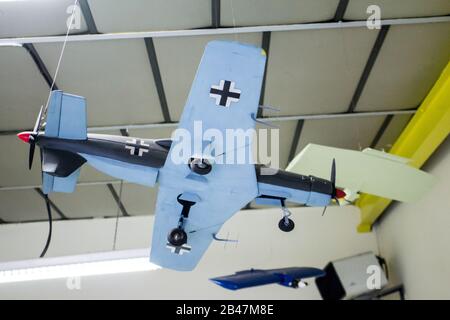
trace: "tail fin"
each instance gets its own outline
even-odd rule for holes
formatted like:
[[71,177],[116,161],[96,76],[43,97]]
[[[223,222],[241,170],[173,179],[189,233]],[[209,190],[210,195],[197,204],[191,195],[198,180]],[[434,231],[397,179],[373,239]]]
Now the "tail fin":
[[[77,140],[83,140],[87,139],[87,129],[86,102],[84,97],[64,93],[60,90],[52,91],[48,109],[45,127],[45,136]],[[69,193],[74,191],[80,172],[80,168],[85,161],[82,157],[77,154],[65,151],[46,149],[42,149],[43,192],[47,194],[51,192],[64,192]]]
[[47,114],[45,129],[45,136],[79,140],[85,140],[87,137],[87,127],[86,102],[84,97],[64,93],[60,90],[52,91]]
[[71,193],[75,191],[76,184],[80,173],[81,168],[75,170],[72,174],[67,177],[59,177],[53,176],[47,173],[43,172],[43,190],[44,194],[48,194],[52,192],[56,192]]

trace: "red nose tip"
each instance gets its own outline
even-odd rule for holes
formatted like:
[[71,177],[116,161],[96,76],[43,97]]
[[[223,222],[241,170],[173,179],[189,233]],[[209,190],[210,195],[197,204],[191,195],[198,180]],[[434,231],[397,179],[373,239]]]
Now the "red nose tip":
[[338,199],[345,198],[346,194],[343,190],[337,189],[336,190],[336,198]]
[[29,143],[31,132],[22,132],[17,134],[18,138],[27,143]]

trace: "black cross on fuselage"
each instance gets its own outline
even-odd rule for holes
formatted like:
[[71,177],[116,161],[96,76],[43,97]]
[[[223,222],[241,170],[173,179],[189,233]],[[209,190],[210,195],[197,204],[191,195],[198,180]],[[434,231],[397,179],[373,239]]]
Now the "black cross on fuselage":
[[140,157],[144,154],[142,153],[147,153],[149,150],[149,145],[144,142],[146,141],[139,139],[134,139],[133,137],[133,139],[126,141],[126,145],[125,148],[129,150],[131,155],[140,156]]
[[227,106],[227,100],[230,98],[239,99],[240,97],[240,93],[230,91],[231,81],[225,79],[224,83],[223,88],[222,90],[215,88],[211,88],[210,90],[210,94],[216,95],[220,95],[221,96],[220,100],[219,105],[223,106]]

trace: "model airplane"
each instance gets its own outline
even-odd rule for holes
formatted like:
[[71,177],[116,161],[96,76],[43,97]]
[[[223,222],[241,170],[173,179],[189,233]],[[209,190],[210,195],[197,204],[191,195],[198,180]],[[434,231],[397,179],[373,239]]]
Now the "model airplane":
[[219,285],[227,289],[236,290],[251,287],[277,283],[283,286],[294,288],[303,288],[309,284],[301,279],[321,277],[325,275],[324,271],[320,269],[307,267],[292,267],[290,268],[285,268],[265,270],[252,269],[243,271],[236,272],[236,274],[209,279]]
[[[336,187],[336,166],[333,160],[329,163],[329,180],[279,170],[268,175],[263,173],[264,167],[249,162],[241,164],[215,164],[213,154],[205,152],[203,148],[199,152],[189,151],[183,163],[173,162],[181,142],[169,139],[157,140],[87,133],[86,103],[83,97],[68,94],[53,90],[47,110],[41,109],[32,132],[18,133],[20,139],[30,144],[29,165],[31,169],[35,147],[39,146],[42,153],[43,192],[74,192],[81,166],[86,162],[98,170],[116,178],[146,186],[159,184],[150,260],[154,263],[166,268],[188,271],[195,267],[223,224],[238,211],[254,199],[259,203],[281,207],[283,216],[279,223],[279,229],[287,232],[295,228],[285,205],[286,201],[311,206],[327,207],[331,200],[345,197],[345,193]],[[200,120],[204,129],[213,129],[223,134],[228,129],[245,130],[254,129],[266,59],[264,51],[259,48],[234,42],[213,41],[207,45],[177,130],[183,130],[191,134],[188,142],[194,145],[196,139],[194,125]],[[252,147],[249,143],[238,147],[250,152]],[[211,146],[212,142],[200,140],[206,146]]]

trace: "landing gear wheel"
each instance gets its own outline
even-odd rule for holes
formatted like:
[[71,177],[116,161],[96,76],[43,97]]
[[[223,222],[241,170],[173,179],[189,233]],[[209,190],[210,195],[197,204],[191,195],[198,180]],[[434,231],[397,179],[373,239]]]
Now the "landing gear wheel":
[[295,225],[294,221],[288,218],[286,223],[286,218],[282,218],[279,222],[278,226],[281,231],[285,232],[289,232],[293,230],[295,226]]
[[208,174],[212,170],[212,166],[208,160],[206,159],[204,159],[192,158],[189,163],[190,170],[200,175],[204,175]]
[[176,228],[171,230],[168,236],[168,240],[171,245],[176,246],[181,246],[187,242],[187,236],[186,232],[182,229],[180,228]]
[[295,289],[297,289],[299,286],[299,281],[298,279],[294,279],[291,283],[291,287]]

